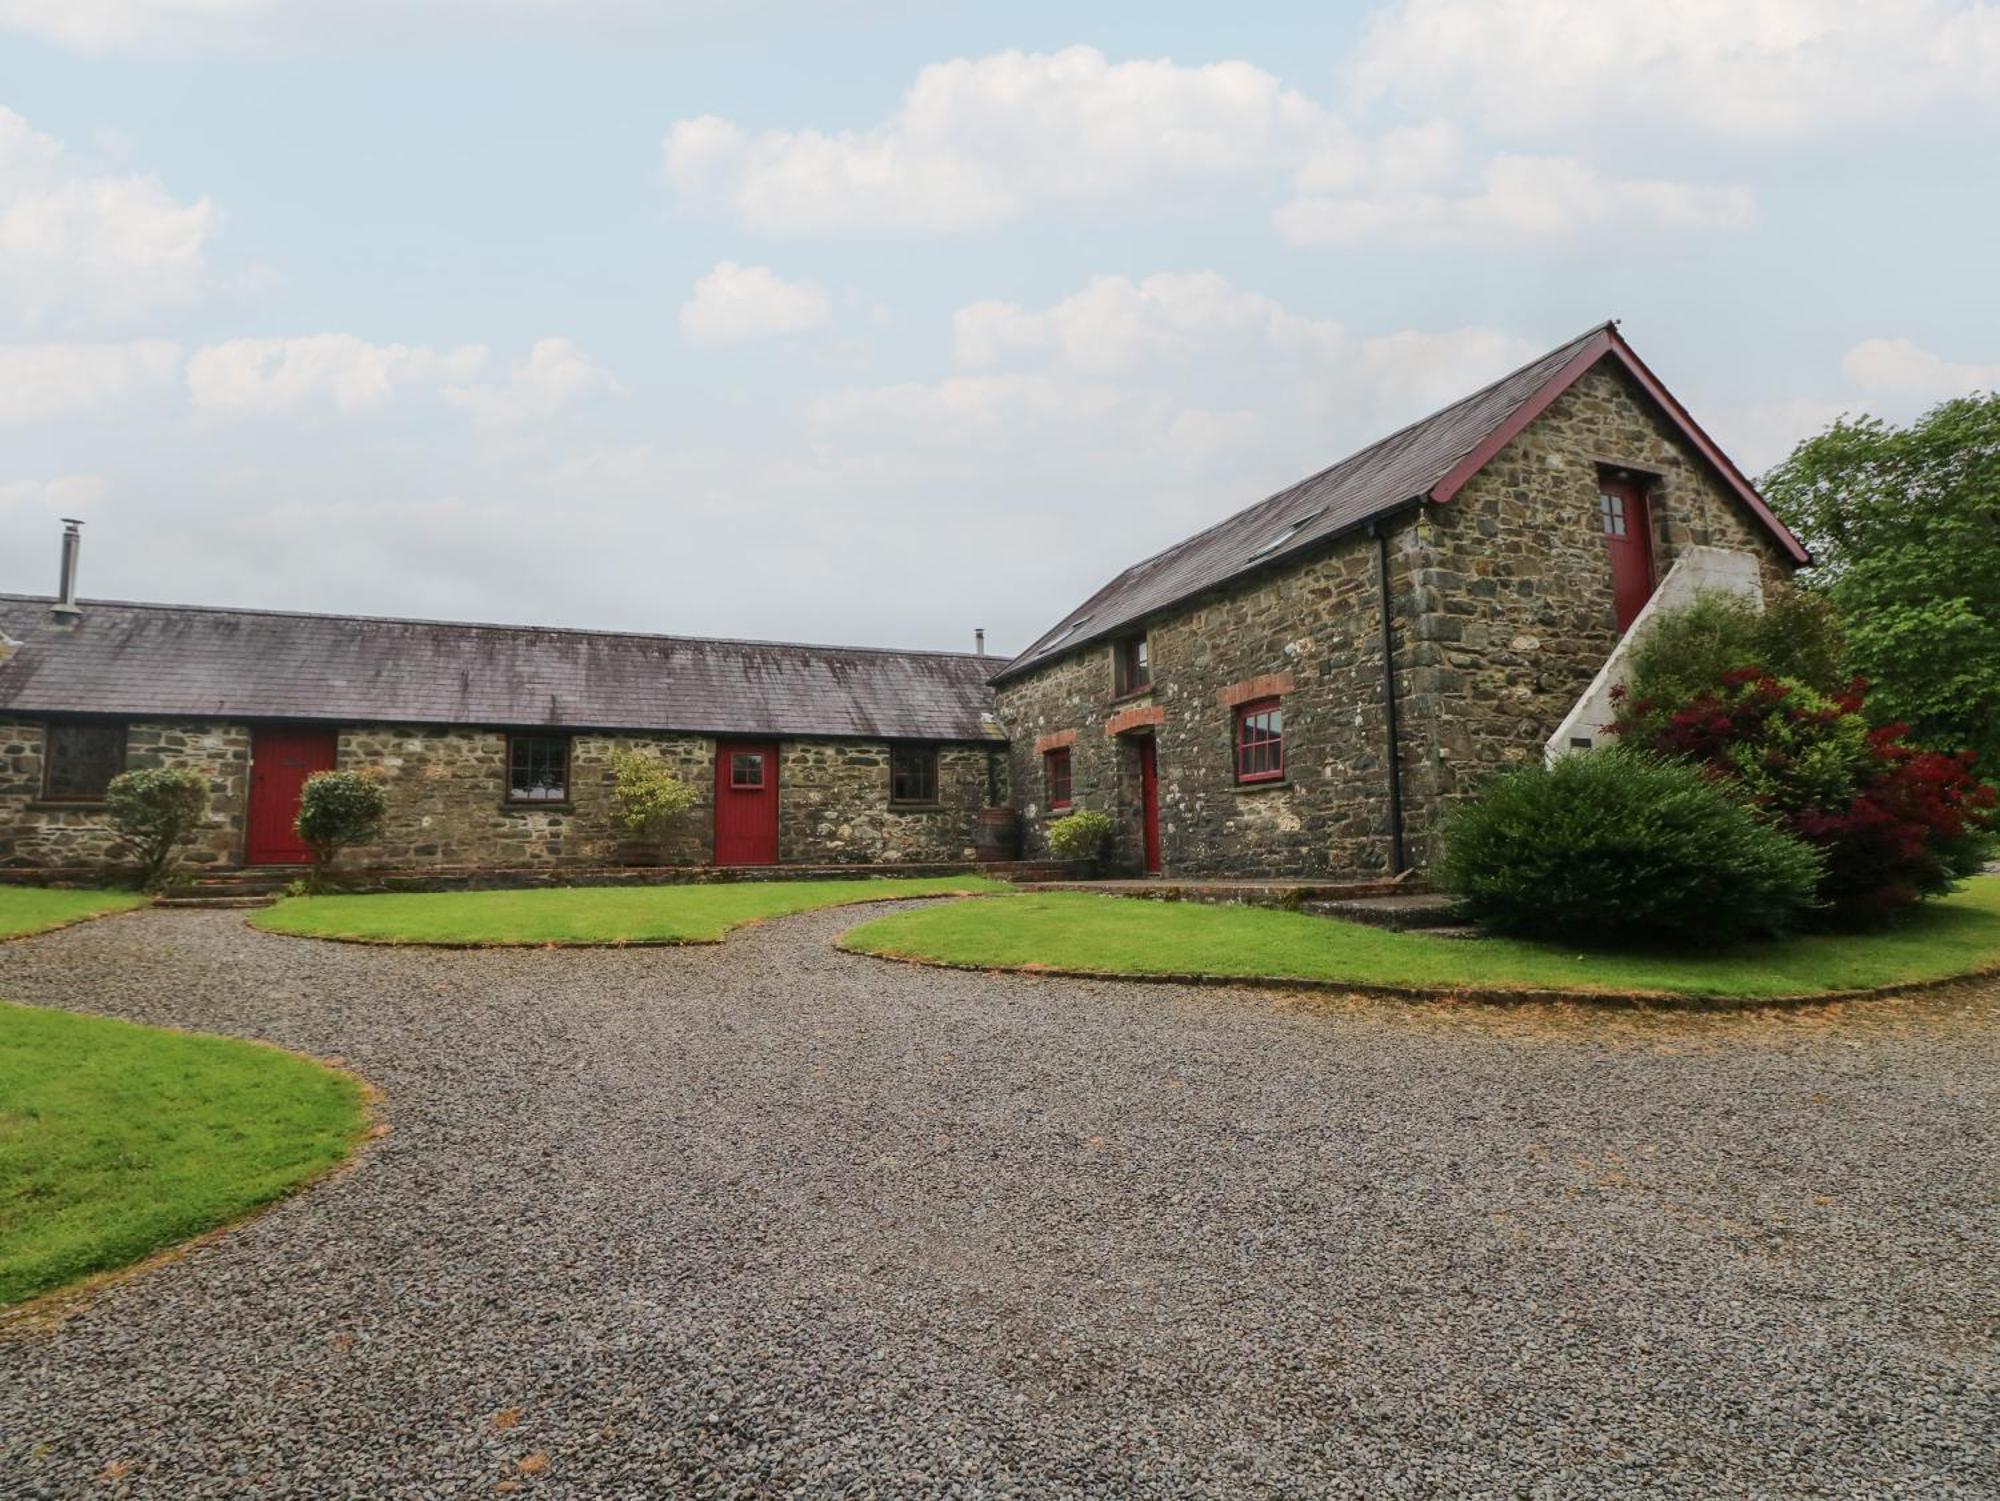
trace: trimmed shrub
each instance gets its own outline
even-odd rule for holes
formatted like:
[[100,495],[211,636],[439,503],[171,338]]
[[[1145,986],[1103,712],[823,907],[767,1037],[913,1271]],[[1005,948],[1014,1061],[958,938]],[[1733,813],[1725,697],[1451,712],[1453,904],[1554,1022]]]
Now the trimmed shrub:
[[1714,687],[1732,670],[1754,666],[1831,696],[1849,683],[1845,645],[1831,605],[1824,597],[1789,590],[1779,593],[1762,612],[1736,594],[1710,590],[1697,593],[1689,603],[1656,617],[1633,646],[1625,686],[1626,698],[1676,704]]
[[1060,859],[1068,861],[1094,861],[1101,857],[1111,835],[1111,822],[1107,815],[1093,811],[1079,811],[1053,821],[1048,825],[1047,836],[1051,851]]
[[205,821],[211,804],[208,781],[192,769],[176,767],[130,771],[114,777],[108,785],[105,797],[107,815],[138,860],[140,889],[156,890],[164,881],[179,848]]
[[1589,944],[1641,945],[1691,941],[1722,943],[1782,933],[1802,921],[1812,905],[1821,867],[1814,851],[1771,825],[1700,770],[1619,749],[1567,756],[1551,766],[1533,764],[1499,777],[1450,819],[1436,876],[1478,923],[1500,932]]
[[1979,869],[1988,851],[1998,795],[1975,776],[1971,754],[1948,755],[1909,746],[1901,724],[1869,728],[1864,714],[1866,685],[1858,681],[1832,698],[1754,667],[1726,671],[1718,684],[1673,706],[1640,699],[1612,728],[1626,745],[1685,762],[1738,786],[1767,820],[1822,852],[1823,868],[1818,894],[1824,922],[1862,926],[1925,897],[1942,895]]
[[388,794],[379,780],[368,773],[353,771],[324,771],[311,774],[304,783],[295,829],[310,851],[313,861],[311,883],[317,890],[324,868],[344,849],[377,838],[387,813]]
[[660,760],[637,751],[622,748],[612,751],[607,759],[612,777],[613,820],[622,831],[636,838],[657,842],[663,840],[670,821],[696,804],[698,793]]

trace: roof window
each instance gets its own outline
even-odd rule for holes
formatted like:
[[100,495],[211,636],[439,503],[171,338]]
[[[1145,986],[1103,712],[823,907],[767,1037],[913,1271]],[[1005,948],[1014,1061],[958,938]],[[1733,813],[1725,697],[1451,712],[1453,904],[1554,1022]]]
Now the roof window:
[[1291,541],[1310,523],[1324,513],[1326,507],[1321,507],[1295,519],[1280,533],[1253,550],[1248,556],[1252,560],[1264,557],[1277,551]]

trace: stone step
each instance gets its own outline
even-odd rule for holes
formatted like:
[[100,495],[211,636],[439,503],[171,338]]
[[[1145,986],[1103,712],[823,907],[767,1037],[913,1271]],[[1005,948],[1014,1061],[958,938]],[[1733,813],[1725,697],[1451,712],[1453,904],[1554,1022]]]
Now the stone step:
[[1304,903],[1300,909],[1311,913],[1393,930],[1446,931],[1465,927],[1452,897],[1434,893],[1400,893]]

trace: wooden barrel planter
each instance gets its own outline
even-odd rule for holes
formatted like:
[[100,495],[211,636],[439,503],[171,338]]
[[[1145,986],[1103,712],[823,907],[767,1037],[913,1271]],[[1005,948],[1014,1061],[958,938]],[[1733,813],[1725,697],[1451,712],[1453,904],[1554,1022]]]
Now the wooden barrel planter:
[[1021,826],[1018,811],[1010,807],[986,807],[979,811],[975,834],[975,847],[979,861],[1010,861],[1018,858],[1021,850]]

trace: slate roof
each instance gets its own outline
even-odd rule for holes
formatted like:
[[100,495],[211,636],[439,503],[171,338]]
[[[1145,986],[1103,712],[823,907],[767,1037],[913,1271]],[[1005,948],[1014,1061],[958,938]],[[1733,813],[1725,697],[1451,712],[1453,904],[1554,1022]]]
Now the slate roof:
[[71,713],[565,729],[717,731],[737,734],[977,741],[998,735],[981,717],[990,714],[992,658],[960,653],[863,649],[559,629],[89,601],[72,628],[55,624],[47,597],[0,594],[0,632],[23,644],[0,667],[0,713]]
[[1809,556],[1771,514],[1747,482],[1640,363],[1610,322],[1588,330],[1489,385],[1125,570],[994,674],[995,683],[1059,659],[1069,651],[1106,638],[1152,614],[1251,572],[1290,561],[1342,535],[1423,499],[1446,500],[1484,459],[1481,454],[1602,357],[1613,353],[1653,395],[1801,563]]

